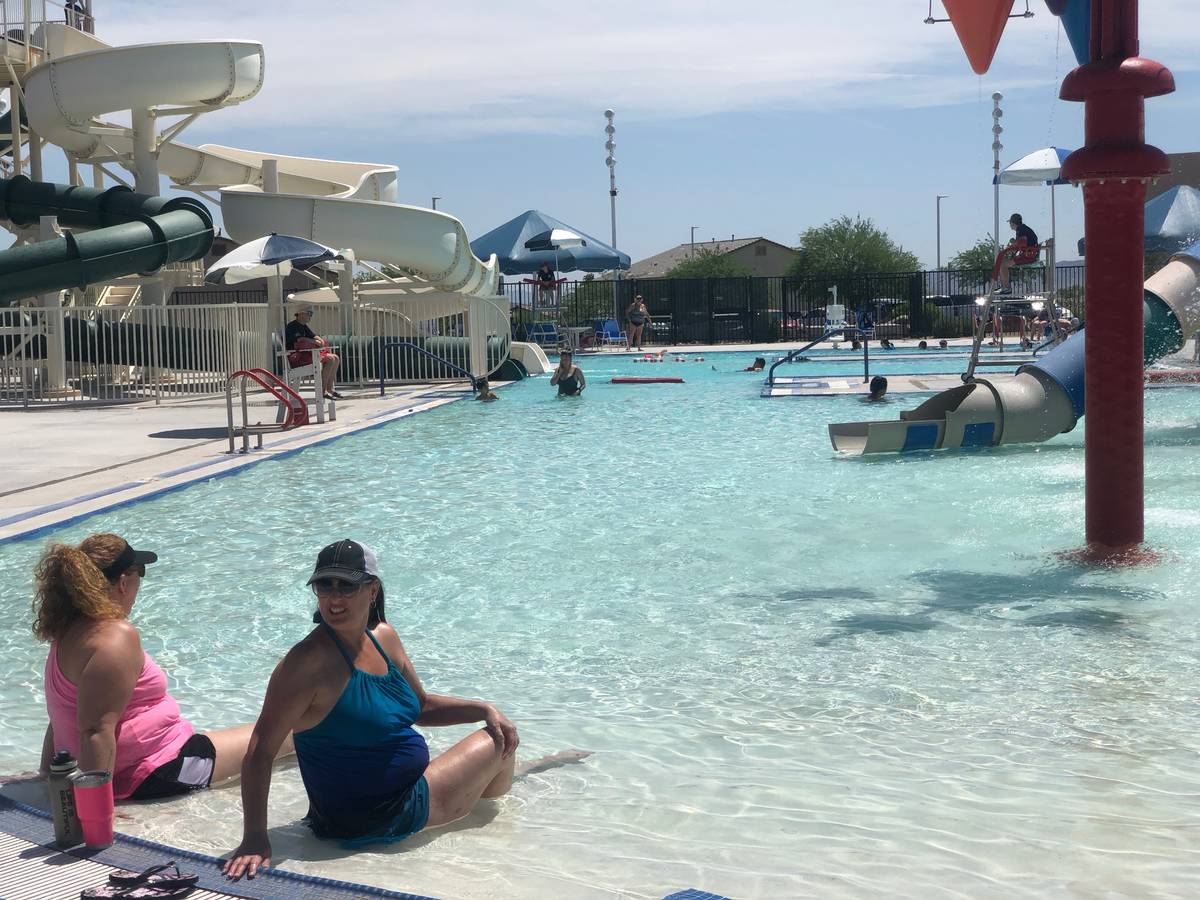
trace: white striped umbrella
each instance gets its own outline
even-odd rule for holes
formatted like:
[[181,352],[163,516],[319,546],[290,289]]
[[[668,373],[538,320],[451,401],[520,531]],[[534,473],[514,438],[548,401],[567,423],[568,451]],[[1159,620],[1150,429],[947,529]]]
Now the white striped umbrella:
[[1056,218],[1054,185],[1069,183],[1061,177],[1061,165],[1072,151],[1063,148],[1049,147],[1029,153],[1003,169],[998,176],[998,183],[1003,185],[1034,186],[1049,185],[1051,190],[1051,237],[1056,238]]

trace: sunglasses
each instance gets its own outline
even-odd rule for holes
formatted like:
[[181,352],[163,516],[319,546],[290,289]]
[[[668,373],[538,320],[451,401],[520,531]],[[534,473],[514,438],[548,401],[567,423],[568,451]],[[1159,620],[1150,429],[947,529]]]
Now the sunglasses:
[[322,578],[311,583],[311,588],[317,596],[335,594],[344,597],[349,597],[357,592],[362,585],[339,579]]
[[144,579],[146,576],[146,567],[144,563],[140,563],[127,570],[125,574],[131,574],[136,573],[140,579]]

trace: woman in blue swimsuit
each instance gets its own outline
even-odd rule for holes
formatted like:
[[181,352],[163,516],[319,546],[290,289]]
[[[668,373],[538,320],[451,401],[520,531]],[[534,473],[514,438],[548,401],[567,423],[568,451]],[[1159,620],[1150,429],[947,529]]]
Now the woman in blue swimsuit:
[[[467,815],[479,800],[506,794],[512,783],[519,738],[515,726],[491,704],[426,692],[395,630],[384,621],[383,590],[375,555],[361,543],[343,539],[322,549],[310,582],[318,601],[317,627],[287,654],[274,671],[242,765],[243,838],[224,868],[228,878],[253,877],[260,866],[269,866],[272,852],[266,829],[271,763],[287,735],[292,734],[310,808],[306,822],[318,837],[340,839],[345,847],[398,841],[422,829],[446,824]],[[431,761],[425,740],[412,726],[446,726],[482,721],[485,726]],[[524,771],[577,760],[588,754],[567,751],[523,767]]]

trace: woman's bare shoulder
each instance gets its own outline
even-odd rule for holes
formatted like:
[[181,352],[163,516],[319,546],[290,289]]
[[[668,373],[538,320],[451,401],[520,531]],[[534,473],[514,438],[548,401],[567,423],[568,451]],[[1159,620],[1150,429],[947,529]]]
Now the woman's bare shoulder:
[[407,654],[401,639],[393,627],[385,622],[381,622],[372,632],[385,650],[395,661],[402,663],[408,659]]
[[317,675],[337,661],[335,652],[331,653],[328,639],[319,627],[314,629],[288,651],[280,662],[277,670],[290,677],[308,677]]
[[78,644],[89,649],[94,653],[101,653],[112,656],[141,658],[142,646],[137,628],[125,618],[92,622],[78,635]]

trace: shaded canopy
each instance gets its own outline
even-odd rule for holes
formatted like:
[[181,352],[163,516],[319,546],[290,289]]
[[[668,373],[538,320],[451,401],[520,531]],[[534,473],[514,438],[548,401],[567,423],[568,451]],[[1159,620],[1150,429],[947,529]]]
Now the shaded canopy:
[[1145,204],[1145,246],[1147,251],[1159,251],[1174,252],[1200,240],[1200,191],[1190,186],[1177,185]]
[[[631,263],[630,257],[576,228],[538,211],[529,210],[471,242],[471,250],[479,259],[487,259],[492,253],[497,256],[501,270],[505,275],[534,274],[543,263],[548,263],[558,271],[575,271],[599,272],[617,268],[628,269]],[[530,249],[525,245],[534,239],[553,233],[556,229],[572,233],[583,239],[582,246],[575,241],[566,241],[557,249]]]
[[[1179,252],[1188,247],[1187,253],[1191,253],[1199,246],[1200,237],[1200,190],[1186,185],[1178,185],[1146,203],[1144,209],[1144,248],[1146,252]],[[1078,244],[1080,254],[1085,255],[1085,238],[1080,238]]]

